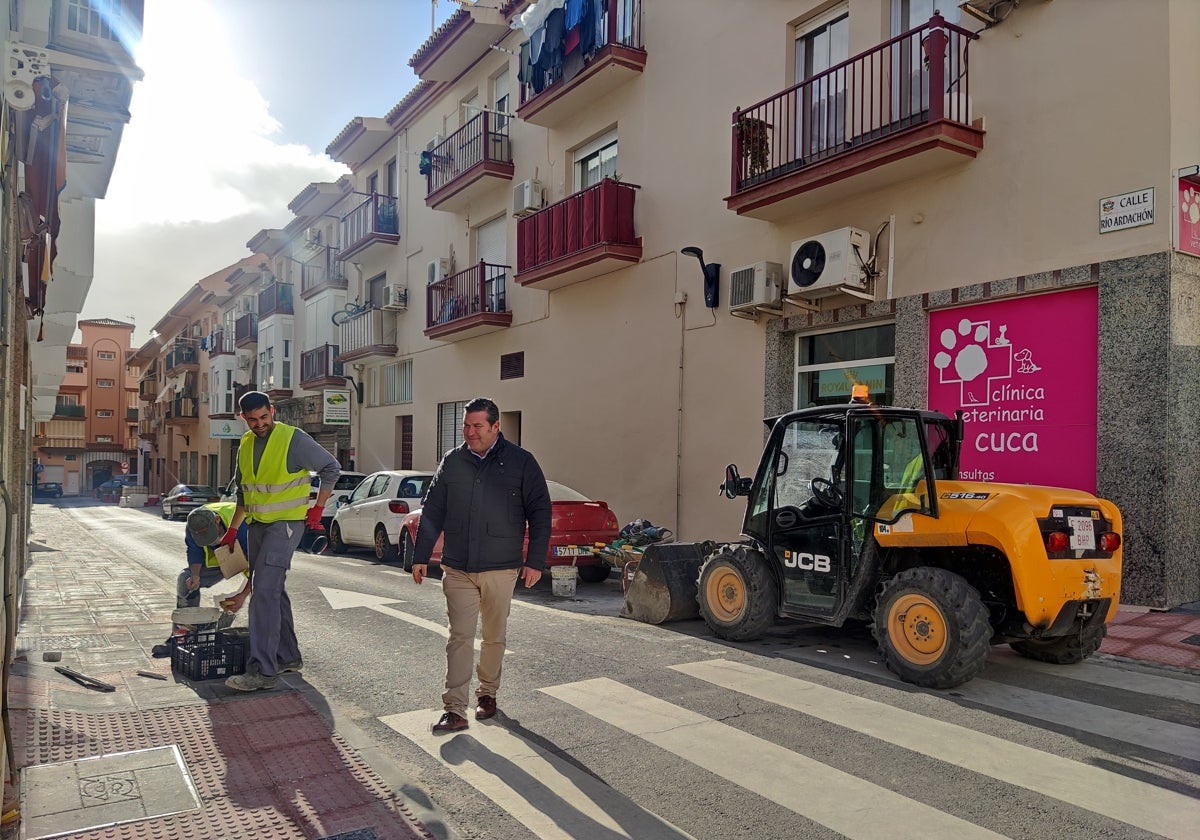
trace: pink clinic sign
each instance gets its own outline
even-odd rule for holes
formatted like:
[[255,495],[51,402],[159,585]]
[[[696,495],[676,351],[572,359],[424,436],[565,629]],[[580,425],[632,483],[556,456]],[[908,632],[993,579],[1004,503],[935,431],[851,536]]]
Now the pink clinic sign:
[[961,455],[961,479],[1061,486],[1096,492],[1098,293],[1094,287],[930,312],[929,407],[951,415],[958,409],[964,410],[965,436]]

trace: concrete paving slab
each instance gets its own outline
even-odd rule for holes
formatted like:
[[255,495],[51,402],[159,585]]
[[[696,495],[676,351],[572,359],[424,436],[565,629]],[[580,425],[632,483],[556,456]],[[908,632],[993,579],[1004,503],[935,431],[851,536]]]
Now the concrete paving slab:
[[201,808],[201,801],[186,769],[178,746],[172,745],[120,753],[89,757],[27,767],[23,771],[22,810],[25,840],[32,840],[195,810]]

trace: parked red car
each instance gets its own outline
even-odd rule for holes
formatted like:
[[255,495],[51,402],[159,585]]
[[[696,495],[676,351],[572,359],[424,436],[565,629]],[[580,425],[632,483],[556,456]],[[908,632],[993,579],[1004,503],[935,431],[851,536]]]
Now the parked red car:
[[[556,482],[547,481],[552,503],[551,535],[546,567],[577,564],[581,580],[588,582],[600,582],[607,579],[610,569],[609,564],[591,550],[595,543],[609,544],[617,538],[619,530],[618,519],[605,502],[592,500],[577,491]],[[401,523],[401,548],[404,571],[411,571],[413,553],[422,510],[417,509],[405,516]],[[440,536],[431,555],[431,564],[440,565],[443,540]],[[525,550],[528,546],[527,536]]]

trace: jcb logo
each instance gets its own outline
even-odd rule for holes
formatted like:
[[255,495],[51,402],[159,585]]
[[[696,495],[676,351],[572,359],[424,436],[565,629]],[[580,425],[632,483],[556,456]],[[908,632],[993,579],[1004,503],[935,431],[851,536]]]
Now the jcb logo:
[[824,555],[816,555],[809,553],[802,553],[784,552],[784,565],[789,568],[797,568],[803,570],[809,570],[822,573],[829,572],[831,568],[831,558]]

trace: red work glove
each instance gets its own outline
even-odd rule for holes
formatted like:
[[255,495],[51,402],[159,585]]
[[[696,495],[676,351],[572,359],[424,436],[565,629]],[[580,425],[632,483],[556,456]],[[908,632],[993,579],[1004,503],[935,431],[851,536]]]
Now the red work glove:
[[325,531],[324,527],[321,522],[323,511],[322,506],[314,506],[308,510],[306,517],[306,527],[311,530],[318,531]]
[[218,543],[216,547],[229,547],[231,551],[236,540],[237,539],[238,529],[230,527]]

